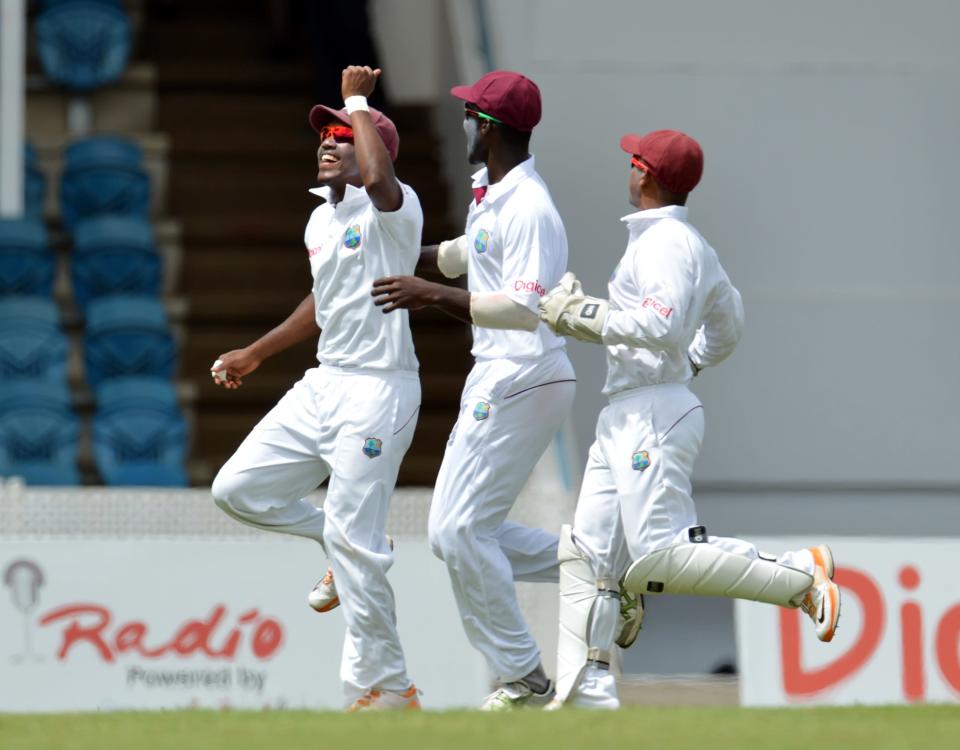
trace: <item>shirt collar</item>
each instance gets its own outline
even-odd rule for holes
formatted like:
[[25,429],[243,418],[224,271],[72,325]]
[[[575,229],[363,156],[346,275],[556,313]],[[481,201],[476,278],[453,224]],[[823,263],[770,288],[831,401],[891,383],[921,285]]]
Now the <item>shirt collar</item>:
[[323,186],[309,189],[308,192],[325,200],[332,206],[347,205],[360,200],[369,200],[365,188],[355,186],[348,184],[345,190],[343,200],[338,203],[334,200],[334,194],[333,189],[328,186]]
[[671,205],[652,209],[648,209],[628,214],[620,219],[629,226],[644,222],[652,222],[659,219],[666,218],[673,218],[683,221],[687,221],[688,217],[688,206]]
[[535,163],[534,156],[530,155],[527,159],[513,168],[497,183],[490,185],[487,166],[481,169],[472,175],[473,181],[472,188],[487,187],[484,198],[485,201],[494,202],[514,189],[521,182],[535,173]]

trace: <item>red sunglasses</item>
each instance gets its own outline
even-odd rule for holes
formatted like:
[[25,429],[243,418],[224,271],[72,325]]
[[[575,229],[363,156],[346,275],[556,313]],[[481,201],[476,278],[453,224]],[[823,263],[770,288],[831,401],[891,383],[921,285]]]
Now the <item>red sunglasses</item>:
[[643,162],[642,162],[640,158],[633,156],[631,159],[631,165],[645,172],[651,171],[649,166]]
[[322,142],[332,137],[335,141],[353,143],[354,137],[353,128],[343,125],[326,125],[321,128],[319,132],[320,140]]

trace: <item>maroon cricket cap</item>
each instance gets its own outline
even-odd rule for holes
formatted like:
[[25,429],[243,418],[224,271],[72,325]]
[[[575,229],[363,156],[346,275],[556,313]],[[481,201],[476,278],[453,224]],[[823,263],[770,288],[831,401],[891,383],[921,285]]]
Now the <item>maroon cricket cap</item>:
[[497,70],[486,74],[470,87],[462,85],[451,88],[451,93],[454,97],[475,105],[483,113],[494,117],[521,132],[531,132],[541,119],[541,94],[536,84],[526,77],[516,72]]
[[[393,161],[397,159],[399,147],[399,136],[395,124],[383,113],[371,107],[369,113],[376,129],[387,149]],[[335,120],[352,128],[351,119],[345,108],[337,110],[323,105],[316,105],[310,110],[309,117],[310,124],[318,133],[326,125]]]
[[628,134],[621,137],[620,146],[624,151],[639,157],[660,184],[674,193],[685,194],[693,190],[700,181],[703,170],[703,152],[696,140],[681,132],[673,130],[657,130],[644,135]]

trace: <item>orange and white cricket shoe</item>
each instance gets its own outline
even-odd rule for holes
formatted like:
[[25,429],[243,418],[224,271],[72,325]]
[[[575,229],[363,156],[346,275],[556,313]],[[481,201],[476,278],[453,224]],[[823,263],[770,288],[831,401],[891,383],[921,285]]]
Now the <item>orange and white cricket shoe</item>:
[[332,610],[339,606],[340,601],[334,580],[334,575],[332,568],[328,568],[324,576],[315,586],[308,595],[308,603],[311,608],[318,612],[324,613]]
[[[318,612],[323,613],[333,610],[340,605],[340,601],[334,580],[334,572],[329,566],[324,576],[315,586],[308,595],[308,603],[311,608]],[[394,549],[394,539],[388,535],[387,541],[391,551]]]
[[400,692],[381,690],[370,690],[359,698],[345,710],[349,713],[367,711],[400,710],[420,710],[419,691],[414,684],[407,690]]
[[814,583],[805,596],[800,606],[814,622],[817,636],[821,641],[828,642],[833,639],[840,616],[841,600],[839,587],[832,581],[835,569],[832,552],[827,545],[820,545],[809,549],[815,562]]

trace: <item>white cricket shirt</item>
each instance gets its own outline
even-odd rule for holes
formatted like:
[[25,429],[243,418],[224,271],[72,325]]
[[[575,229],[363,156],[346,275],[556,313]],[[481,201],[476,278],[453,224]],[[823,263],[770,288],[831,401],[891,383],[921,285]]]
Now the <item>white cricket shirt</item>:
[[[394,212],[381,212],[373,205],[364,189],[347,185],[343,200],[336,204],[327,202],[313,210],[305,230],[305,243],[311,267],[317,324],[321,329],[316,357],[320,363],[345,368],[355,367],[382,370],[418,370],[418,363],[409,326],[409,312],[401,309],[385,315],[371,295],[373,280],[384,276],[413,274],[419,258],[423,216],[417,194],[408,186],[400,182],[403,193],[403,205]],[[327,188],[316,188],[309,192],[330,199],[333,193]]]
[[[489,186],[487,169],[483,168],[473,175],[473,189],[487,188],[481,202],[472,201],[469,208],[465,232],[468,244],[468,288],[471,293],[500,292],[539,315],[538,301],[546,292],[558,283],[566,268],[568,249],[564,226],[545,184],[534,168],[534,160],[532,156],[508,172],[498,183]],[[535,358],[565,346],[565,341],[541,322],[535,331],[489,329],[474,326],[472,354],[476,359]]]
[[742,333],[743,309],[740,294],[732,285],[714,250],[687,220],[689,210],[681,205],[635,212],[623,218],[630,233],[626,252],[611,277],[608,287],[610,307],[603,329],[603,341],[607,350],[608,375],[603,391],[607,396],[631,388],[666,383],[688,383],[692,377],[691,359],[699,368],[716,365],[732,353]]

